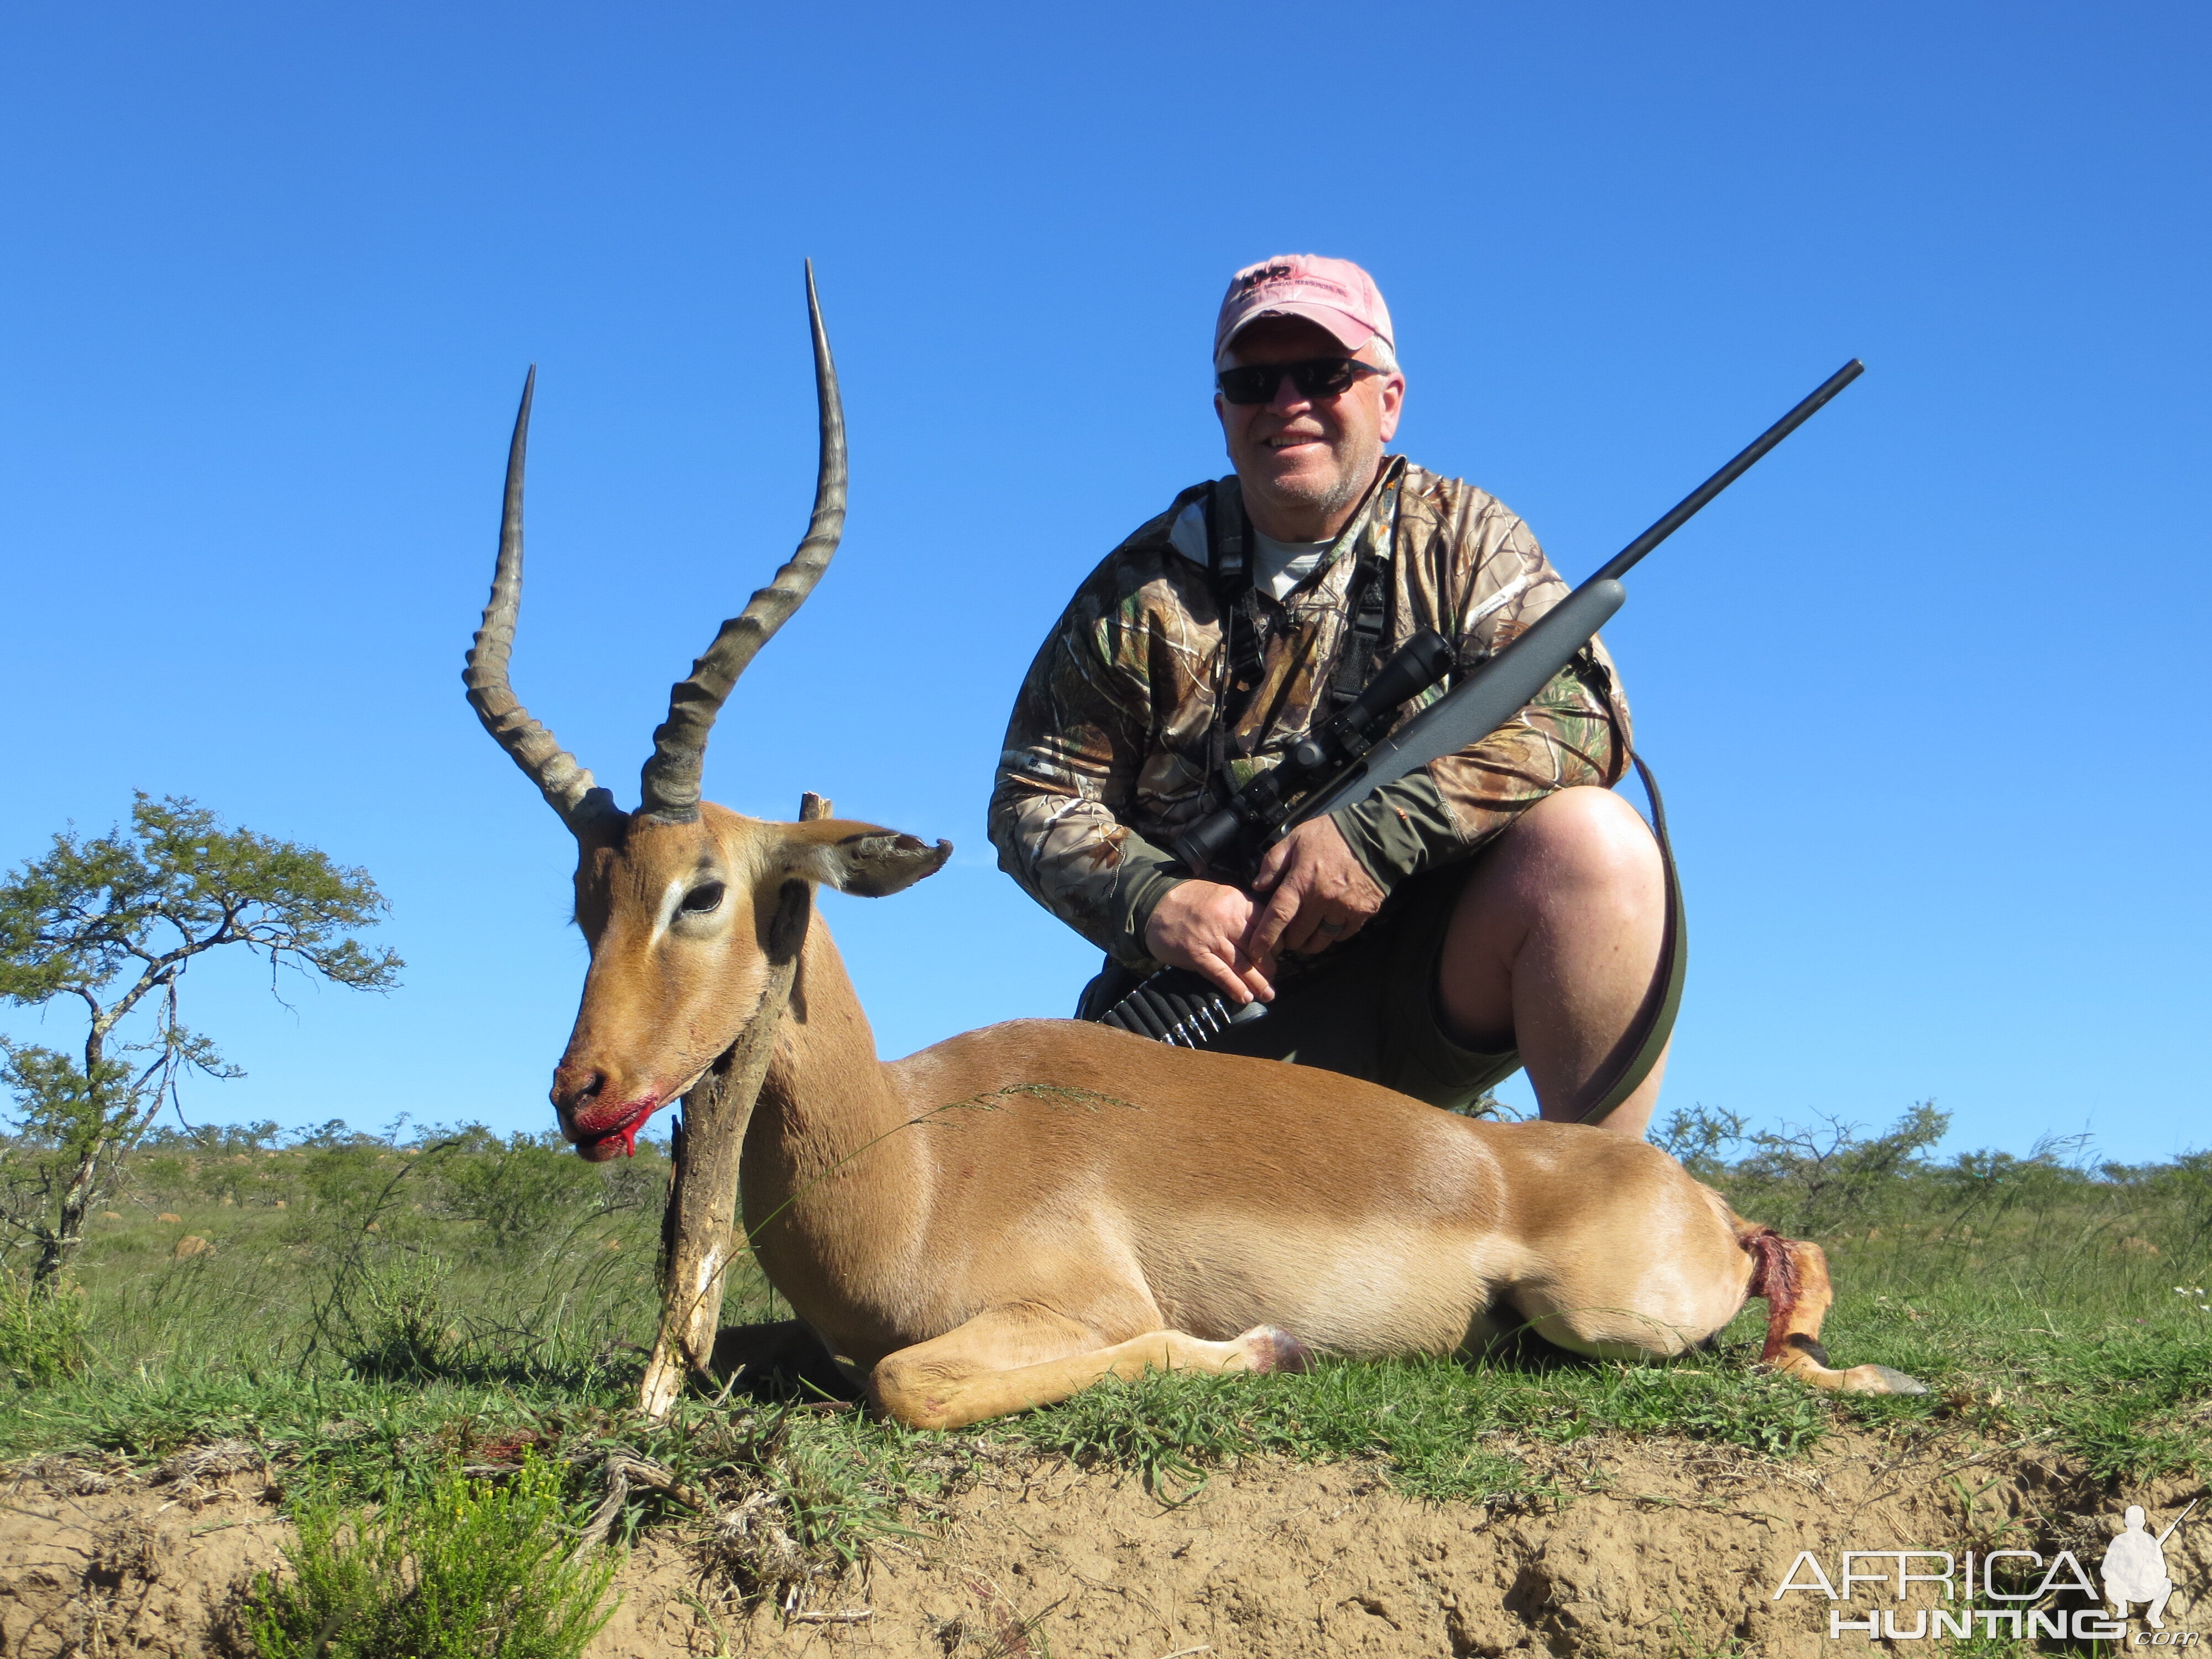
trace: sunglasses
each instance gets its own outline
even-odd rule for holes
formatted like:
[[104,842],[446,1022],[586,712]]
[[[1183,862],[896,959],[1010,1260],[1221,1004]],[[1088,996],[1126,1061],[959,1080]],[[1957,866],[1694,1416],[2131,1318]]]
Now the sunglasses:
[[1285,363],[1241,366],[1221,370],[1217,375],[1217,386],[1226,402],[1240,406],[1272,403],[1285,374],[1299,394],[1308,399],[1333,398],[1345,393],[1363,376],[1386,374],[1385,370],[1352,358],[1338,356],[1316,358]]

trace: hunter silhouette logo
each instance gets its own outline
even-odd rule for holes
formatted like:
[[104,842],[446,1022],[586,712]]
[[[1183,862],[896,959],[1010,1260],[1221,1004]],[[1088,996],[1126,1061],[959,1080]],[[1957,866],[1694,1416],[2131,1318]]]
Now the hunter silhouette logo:
[[2116,1620],[2126,1620],[2131,1602],[2146,1602],[2145,1622],[2152,1630],[2164,1630],[2162,1614],[2175,1587],[2164,1559],[2164,1545],[2202,1499],[2195,1500],[2162,1531],[2154,1536],[2147,1531],[2145,1510],[2140,1505],[2130,1505],[2125,1511],[2124,1528],[2107,1548],[2100,1568],[2107,1600]]
[[[2075,1552],[2063,1549],[2051,1557],[2028,1549],[1954,1552],[1922,1548],[1844,1551],[1832,1576],[1814,1551],[1800,1551],[1769,1598],[1778,1602],[1792,1591],[1812,1591],[1830,1601],[1828,1637],[1838,1640],[1848,1633],[1893,1641],[1948,1638],[2118,1640],[2130,1646],[2191,1648],[2202,1638],[2196,1630],[2167,1631],[2163,1616],[2177,1589],[2164,1547],[2197,1506],[2198,1498],[2154,1534],[2144,1507],[2131,1504],[2099,1564],[2103,1595]],[[1856,1606],[1856,1601],[1904,1602],[1917,1583],[1937,1596],[1937,1605],[1911,1610],[1910,1625],[1899,1623],[1902,1608]],[[2065,1592],[2103,1601],[2108,1607],[2052,1607],[2050,1599]],[[2131,1609],[2140,1606],[2144,1629],[2130,1635]]]

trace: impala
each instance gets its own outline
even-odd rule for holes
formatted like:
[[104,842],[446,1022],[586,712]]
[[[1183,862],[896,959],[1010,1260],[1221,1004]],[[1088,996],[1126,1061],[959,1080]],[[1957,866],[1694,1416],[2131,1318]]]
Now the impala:
[[811,813],[796,823],[754,820],[699,799],[708,731],[746,664],[805,599],[834,554],[844,518],[846,471],[841,400],[809,270],[821,445],[816,497],[805,539],[675,687],[629,813],[516,702],[507,675],[521,587],[523,477],[534,374],[526,381],[511,445],[495,579],[465,676],[480,720],[558,811],[578,842],[574,914],[591,950],[580,1011],[551,1091],[563,1134],[592,1160],[623,1154],[654,1110],[685,1097],[662,1335],[646,1381],[647,1407],[662,1413],[711,1351],[739,1190],[745,1238],[769,1279],[884,1413],[915,1426],[952,1427],[1063,1398],[1103,1378],[1156,1368],[1262,1371],[1304,1367],[1310,1354],[1469,1353],[1519,1326],[1580,1354],[1633,1360],[1674,1356],[1719,1332],[1752,1296],[1769,1303],[1765,1362],[1820,1388],[1917,1392],[1913,1380],[1879,1364],[1832,1368],[1817,1337],[1831,1295],[1822,1251],[1744,1220],[1661,1150],[1592,1127],[1473,1121],[1322,1069],[1170,1048],[1095,1024],[1030,1018],[985,1028],[885,1064],[812,896],[818,884],[872,897],[893,894],[941,868],[951,845]]

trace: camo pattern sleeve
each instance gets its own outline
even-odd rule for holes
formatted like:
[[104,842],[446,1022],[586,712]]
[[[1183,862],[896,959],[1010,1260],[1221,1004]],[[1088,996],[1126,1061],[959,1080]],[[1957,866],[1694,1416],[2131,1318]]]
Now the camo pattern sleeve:
[[[1016,702],[1000,762],[988,822],[1001,866],[1048,910],[1131,968],[1151,969],[1143,928],[1159,897],[1188,876],[1164,848],[1208,809],[1209,744],[1224,672],[1219,610],[1201,557],[1178,547],[1174,525],[1212,486],[1198,484],[1117,549],[1087,577],[1037,653]],[[1224,788],[1240,788],[1278,763],[1329,709],[1328,686],[1349,634],[1350,584],[1363,553],[1387,561],[1394,586],[1386,654],[1425,626],[1458,641],[1462,668],[1473,668],[1515,638],[1568,592],[1521,520],[1482,491],[1395,460],[1318,568],[1281,599],[1255,596],[1263,658],[1233,726],[1223,734]],[[1350,845],[1386,892],[1411,874],[1472,854],[1545,793],[1577,783],[1611,784],[1625,769],[1628,714],[1601,645],[1584,663],[1562,673],[1511,723],[1479,744],[1437,761],[1334,817]]]
[[[1631,714],[1601,641],[1553,679],[1513,720],[1477,744],[1444,757],[1332,817],[1353,851],[1386,892],[1413,874],[1472,855],[1538,800],[1560,788],[1584,783],[1609,787],[1626,770]],[[1476,667],[1516,638],[1570,592],[1524,523],[1496,499],[1471,485],[1407,467],[1395,558],[1402,635],[1425,624],[1457,641],[1462,669]]]
[[1188,873],[1141,830],[1161,830],[1164,802],[1196,801],[1203,792],[1205,744],[1215,707],[1212,670],[1219,652],[1220,628],[1206,574],[1170,548],[1167,537],[1176,512],[1208,486],[1184,492],[1168,513],[1142,527],[1091,574],[1046,639],[1027,673],[1007,728],[989,812],[989,830],[1002,869],[1054,915],[1118,959],[1141,969],[1153,966],[1142,936],[1158,900]]

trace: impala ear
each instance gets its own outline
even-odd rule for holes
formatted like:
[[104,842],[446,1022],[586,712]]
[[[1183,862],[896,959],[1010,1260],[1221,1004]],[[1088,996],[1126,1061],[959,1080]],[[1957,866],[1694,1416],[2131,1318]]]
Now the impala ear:
[[787,848],[792,873],[860,896],[884,896],[899,891],[941,868],[953,852],[951,842],[941,840],[933,847],[913,836],[877,826],[842,820],[826,819],[787,826]]

